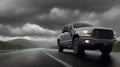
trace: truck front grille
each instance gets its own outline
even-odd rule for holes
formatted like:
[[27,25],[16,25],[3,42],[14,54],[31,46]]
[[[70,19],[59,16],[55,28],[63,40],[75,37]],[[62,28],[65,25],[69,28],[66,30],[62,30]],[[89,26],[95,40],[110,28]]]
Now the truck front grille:
[[114,34],[112,30],[100,29],[95,29],[93,32],[93,37],[99,39],[113,39],[114,38]]

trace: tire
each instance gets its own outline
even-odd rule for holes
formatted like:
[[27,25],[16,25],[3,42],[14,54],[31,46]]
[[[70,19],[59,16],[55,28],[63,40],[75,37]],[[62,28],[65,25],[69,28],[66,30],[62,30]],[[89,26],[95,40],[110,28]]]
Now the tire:
[[75,55],[77,55],[84,54],[84,50],[81,46],[80,48],[79,39],[80,38],[74,38],[73,41],[73,51]]
[[109,55],[111,53],[112,49],[112,47],[108,46],[109,47],[105,46],[100,49],[100,50],[103,56],[104,55]]
[[59,52],[63,52],[63,48],[64,49],[61,45],[59,39],[58,41],[58,48],[59,46],[58,50]]
[[59,46],[59,47],[58,51],[60,52],[64,52],[63,51],[64,48]]

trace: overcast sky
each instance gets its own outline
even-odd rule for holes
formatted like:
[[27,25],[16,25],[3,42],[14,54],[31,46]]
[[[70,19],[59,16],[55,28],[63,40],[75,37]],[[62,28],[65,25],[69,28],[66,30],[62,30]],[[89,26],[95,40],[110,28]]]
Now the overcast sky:
[[84,21],[92,24],[97,26],[101,26],[113,28],[116,32],[118,37],[120,36],[120,26],[119,28],[120,22],[120,0],[0,0],[0,40],[10,40],[18,38],[22,38],[32,40],[46,40],[46,41],[51,39],[52,40],[54,41],[56,37],[57,37],[61,30],[64,25],[69,23],[76,22],[80,22]]

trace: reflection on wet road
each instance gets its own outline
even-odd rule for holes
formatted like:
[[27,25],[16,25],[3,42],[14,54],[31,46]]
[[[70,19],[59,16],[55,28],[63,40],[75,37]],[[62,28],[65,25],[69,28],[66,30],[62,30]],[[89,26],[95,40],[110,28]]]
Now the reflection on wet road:
[[52,67],[120,67],[120,53],[112,53],[109,55],[105,56],[101,55],[101,53],[97,51],[86,51],[85,55],[83,55],[77,56],[73,54],[71,50],[66,50],[62,53],[58,52],[57,49],[49,49],[38,48],[34,49],[29,49],[18,51],[11,52],[0,54],[0,67],[49,67],[47,66]]

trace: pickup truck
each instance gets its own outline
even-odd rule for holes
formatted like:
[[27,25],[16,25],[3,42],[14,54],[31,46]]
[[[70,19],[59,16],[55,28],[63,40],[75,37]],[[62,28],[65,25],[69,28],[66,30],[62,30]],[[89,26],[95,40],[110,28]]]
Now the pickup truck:
[[58,50],[59,52],[63,52],[64,49],[73,49],[74,54],[79,55],[79,54],[83,54],[85,51],[86,50],[94,50],[98,49],[100,50],[102,54],[107,55],[111,53],[113,47],[116,42],[116,38],[115,33],[112,29],[103,27],[95,27],[90,24],[86,23],[70,23],[72,24],[65,25],[63,29],[61,34],[58,36],[57,41],[59,49]]

